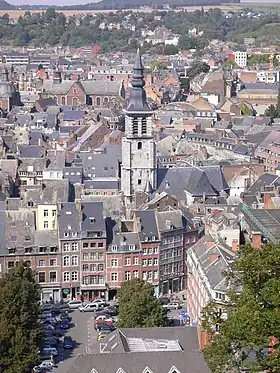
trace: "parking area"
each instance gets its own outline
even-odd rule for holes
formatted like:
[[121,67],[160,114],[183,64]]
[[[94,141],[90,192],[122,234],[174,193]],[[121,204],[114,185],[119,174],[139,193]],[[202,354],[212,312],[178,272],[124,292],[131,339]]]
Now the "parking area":
[[[96,351],[97,337],[97,333],[94,327],[94,312],[80,312],[79,310],[75,310],[68,314],[72,317],[71,323],[71,327],[64,331],[64,336],[70,336],[73,341],[73,349],[68,350],[63,348],[63,344],[61,343],[57,346],[58,354],[56,357],[56,366],[51,372],[58,373],[66,373],[69,371],[74,359],[80,354],[88,354],[92,353]],[[170,310],[167,315],[169,320],[171,319],[174,320],[174,326],[180,325],[180,310]]]

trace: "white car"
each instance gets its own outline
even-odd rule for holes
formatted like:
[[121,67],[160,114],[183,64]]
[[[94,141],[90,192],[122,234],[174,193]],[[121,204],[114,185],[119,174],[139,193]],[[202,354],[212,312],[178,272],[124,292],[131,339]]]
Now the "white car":
[[104,307],[105,305],[105,301],[101,299],[96,299],[92,301],[91,304],[99,304],[100,307]]
[[94,312],[100,309],[100,307],[98,303],[89,303],[84,306],[80,306],[79,308],[80,312]]
[[54,367],[54,363],[51,361],[43,361],[39,366],[44,368],[44,367],[48,368],[52,368]]
[[96,321],[101,320],[108,321],[109,322],[113,322],[113,319],[109,317],[108,317],[105,315],[101,315],[96,317]]
[[77,309],[82,306],[83,306],[83,302],[80,300],[72,300],[68,302],[68,304],[71,310],[72,309]]
[[173,309],[177,310],[181,308],[180,304],[177,302],[171,302],[167,304],[165,304],[162,306],[164,309],[171,310],[175,310]]

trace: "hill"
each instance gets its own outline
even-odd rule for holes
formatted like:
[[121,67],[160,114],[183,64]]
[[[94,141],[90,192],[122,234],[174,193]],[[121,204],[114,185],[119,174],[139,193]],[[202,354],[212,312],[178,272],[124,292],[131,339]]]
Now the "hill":
[[15,10],[16,8],[16,7],[10,4],[4,0],[0,0],[0,10]]
[[139,8],[144,6],[148,6],[154,8],[163,8],[164,5],[168,5],[172,7],[197,6],[204,6],[219,5],[225,3],[240,3],[240,0],[102,0],[97,3],[88,3],[84,5],[76,5],[60,7],[60,9],[65,10],[103,10],[128,9]]

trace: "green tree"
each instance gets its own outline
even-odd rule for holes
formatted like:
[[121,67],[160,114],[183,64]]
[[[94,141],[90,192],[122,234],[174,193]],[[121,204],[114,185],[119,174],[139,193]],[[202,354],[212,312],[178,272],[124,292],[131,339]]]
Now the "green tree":
[[137,327],[150,327],[163,326],[165,321],[164,313],[161,305],[154,295],[154,289],[152,285],[144,280],[135,279],[134,280],[123,282],[118,292],[119,310],[118,327],[134,328]]
[[[280,245],[268,244],[260,250],[256,250],[249,245],[242,246],[229,278],[229,282],[232,286],[229,295],[229,300],[226,306],[228,316],[226,320],[222,319],[213,305],[205,308],[202,318],[202,324],[204,328],[212,333],[212,340],[204,351],[205,358],[212,372],[222,373],[238,371],[242,368],[247,368],[253,371],[259,371],[280,372],[280,366],[280,292]],[[218,329],[220,333],[214,333]],[[233,289],[240,289],[234,292]],[[251,358],[253,353],[254,359]]]
[[39,361],[39,354],[38,345],[42,336],[42,331],[39,322],[39,298],[40,300],[39,286],[35,280],[34,275],[28,264],[21,262],[12,269],[0,279],[0,366],[5,373],[24,373],[30,372],[32,367]]

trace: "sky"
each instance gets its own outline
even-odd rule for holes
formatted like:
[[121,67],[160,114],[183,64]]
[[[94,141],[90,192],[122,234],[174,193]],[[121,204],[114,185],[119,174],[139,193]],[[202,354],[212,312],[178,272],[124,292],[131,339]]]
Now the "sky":
[[68,5],[85,4],[90,2],[94,2],[96,1],[88,0],[5,0],[9,3],[13,5],[20,5],[24,4],[33,5],[45,4],[52,5]]

